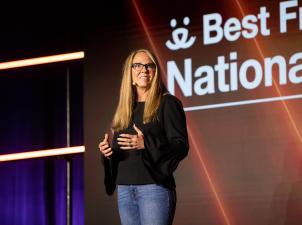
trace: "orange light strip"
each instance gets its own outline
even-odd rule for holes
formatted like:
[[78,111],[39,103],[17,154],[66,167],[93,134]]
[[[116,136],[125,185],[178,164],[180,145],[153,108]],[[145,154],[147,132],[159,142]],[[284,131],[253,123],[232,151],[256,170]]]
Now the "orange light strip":
[[[134,4],[135,9],[140,21],[144,31],[151,46],[152,50],[157,57],[161,68],[164,68],[164,66],[160,57],[160,56],[159,52],[158,52],[154,42],[153,41],[150,33],[144,19],[140,9],[137,3],[136,4],[136,0],[132,0],[133,6]],[[162,71],[164,76],[167,77],[167,76],[165,72],[166,71]]]
[[43,150],[32,151],[19,153],[6,154],[0,155],[0,162],[12,161],[19,160],[29,159],[36,158],[52,156],[66,155],[70,154],[83,153],[85,150],[85,146],[78,146],[74,147],[62,148]]
[[[219,209],[221,213],[224,220],[225,224],[230,225],[231,225],[230,219],[229,218],[225,210],[221,199],[217,191],[216,185],[215,185],[211,176],[203,159],[203,158],[198,150],[194,151],[197,155],[198,159],[201,164],[202,167],[210,186],[215,198]],[[193,137],[193,135],[189,135],[189,137],[193,146],[193,149],[199,149],[199,148]],[[191,134],[193,133],[188,125],[188,133]]]
[[[302,136],[297,126],[289,109],[287,103],[283,100],[281,100],[281,101],[288,116],[291,124],[298,137],[299,140],[302,144]],[[256,38],[253,38],[253,40],[258,51],[263,60],[264,60],[265,57],[263,52],[261,48],[259,43]],[[282,93],[275,80],[273,76],[273,83],[276,90],[279,96],[283,96]],[[246,15],[241,4],[239,0],[235,0],[240,11],[243,17],[244,16]]]
[[44,64],[57,62],[68,61],[73,60],[80,59],[84,58],[84,51],[79,51],[81,52],[75,52],[71,53],[61,54],[49,56],[40,57],[27,59],[13,61],[0,63],[0,70],[4,70],[13,68],[24,67],[28,66]]
[[[209,183],[210,188],[213,193],[216,203],[226,225],[231,225],[230,219],[229,218],[226,213],[225,206],[224,206],[221,198],[219,195],[213,180],[207,168],[206,164],[203,159],[201,153],[197,150],[199,149],[192,132],[190,128],[194,125],[190,123],[188,123],[188,129],[189,137],[193,146],[193,148],[198,157],[199,161],[201,164],[203,170],[206,175],[207,180]],[[154,42],[153,41],[147,25],[143,17],[142,11],[135,0],[132,0],[133,6],[134,4],[135,9],[140,21],[146,35],[151,47],[153,52],[157,55],[159,64],[160,64],[161,68],[165,68],[163,66],[162,60],[160,57],[159,50],[158,52]],[[164,70],[163,74],[166,78],[168,76],[167,75]]]

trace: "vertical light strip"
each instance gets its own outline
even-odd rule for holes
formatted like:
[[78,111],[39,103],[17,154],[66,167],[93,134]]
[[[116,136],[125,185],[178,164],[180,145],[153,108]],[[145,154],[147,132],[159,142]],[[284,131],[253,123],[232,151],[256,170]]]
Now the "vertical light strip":
[[66,146],[69,147],[70,147],[70,70],[69,66],[66,70]]
[[[164,68],[163,61],[160,56],[159,52],[156,47],[154,42],[153,41],[153,40],[146,24],[142,14],[141,15],[141,10],[136,2],[136,0],[132,0],[132,2],[135,8],[137,15],[138,16],[144,31],[147,37],[147,38],[152,50],[157,57],[161,68]],[[166,78],[167,76],[164,70],[163,73],[163,74]]]
[[22,67],[37,65],[51,63],[57,62],[68,61],[73,60],[80,59],[84,58],[84,51],[79,51],[81,52],[75,52],[71,53],[61,54],[49,56],[40,57],[27,59],[11,61],[9,62],[4,62],[0,63],[0,70]]
[[[67,157],[66,162],[66,225],[71,225],[71,219],[72,215],[71,214],[72,208],[71,185],[72,179],[71,181],[72,175],[72,159],[71,157]],[[70,70],[68,67],[66,70],[66,146],[70,148]]]
[[[193,125],[190,123],[188,123],[188,127],[189,137],[191,140],[192,145],[193,143],[193,148],[198,157],[199,161],[201,164],[205,174],[211,190],[213,193],[214,197],[216,201],[221,214],[226,225],[231,225],[229,217],[227,215],[223,205],[222,201],[214,184],[213,178],[211,178],[211,176],[203,159],[200,152],[197,150],[199,149],[190,128]],[[163,67],[164,69],[163,65],[162,61],[163,61],[160,57],[159,51],[157,51],[157,49],[151,37],[151,35],[146,24],[142,14],[141,13],[142,10],[139,7],[136,1],[132,0],[134,6],[137,14],[144,30],[153,52],[157,55],[159,63],[162,69]],[[167,77],[166,73],[164,72],[165,79]]]

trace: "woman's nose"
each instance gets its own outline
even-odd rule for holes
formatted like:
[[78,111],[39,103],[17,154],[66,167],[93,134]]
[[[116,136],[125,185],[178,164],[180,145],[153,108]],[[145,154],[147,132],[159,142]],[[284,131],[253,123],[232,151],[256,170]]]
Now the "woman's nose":
[[141,71],[142,72],[143,72],[147,73],[148,72],[147,65],[143,65],[143,67]]

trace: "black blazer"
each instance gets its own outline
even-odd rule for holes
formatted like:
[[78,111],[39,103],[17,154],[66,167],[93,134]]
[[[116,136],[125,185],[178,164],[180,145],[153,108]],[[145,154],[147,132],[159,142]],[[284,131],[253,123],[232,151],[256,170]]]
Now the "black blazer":
[[[173,173],[176,169],[180,161],[188,155],[189,146],[185,115],[182,104],[175,96],[168,94],[163,96],[162,101],[159,107],[155,120],[149,123],[141,125],[139,128],[144,133],[144,139],[145,149],[142,150],[142,158],[144,163],[150,174],[157,184],[160,184],[170,189],[176,188]],[[118,171],[119,155],[119,147],[116,140],[119,133],[115,132],[113,137],[112,144],[113,153],[110,158],[103,158],[104,161],[105,177],[104,181],[107,194],[113,194],[116,186],[116,179]]]

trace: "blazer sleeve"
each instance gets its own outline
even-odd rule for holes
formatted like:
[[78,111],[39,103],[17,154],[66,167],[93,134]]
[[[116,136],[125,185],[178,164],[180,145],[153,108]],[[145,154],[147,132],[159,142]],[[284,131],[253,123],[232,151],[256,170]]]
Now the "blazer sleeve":
[[159,110],[159,121],[161,125],[163,132],[160,131],[161,135],[154,135],[154,133],[146,131],[143,131],[145,148],[142,155],[144,163],[150,172],[153,176],[158,182],[162,182],[175,171],[180,161],[186,157],[188,153],[189,147],[187,130],[186,125],[186,120],[185,115],[182,104],[176,97],[170,95],[166,95],[163,100],[162,105]]
[[104,167],[104,181],[106,192],[108,195],[112,195],[114,192],[116,188],[116,181],[118,165],[119,161],[119,157],[116,145],[116,140],[117,134],[118,133],[114,132],[113,139],[111,143],[112,151],[113,149],[113,154],[108,158],[102,155],[102,160]]

